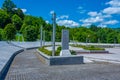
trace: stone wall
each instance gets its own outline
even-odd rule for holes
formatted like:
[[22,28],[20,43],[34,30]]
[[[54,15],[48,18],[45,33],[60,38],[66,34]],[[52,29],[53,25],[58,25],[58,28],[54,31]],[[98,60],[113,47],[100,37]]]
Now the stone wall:
[[45,64],[50,65],[68,65],[79,64],[83,64],[84,63],[83,56],[76,55],[66,56],[48,56],[38,50],[37,50],[39,53],[39,57],[41,61]]

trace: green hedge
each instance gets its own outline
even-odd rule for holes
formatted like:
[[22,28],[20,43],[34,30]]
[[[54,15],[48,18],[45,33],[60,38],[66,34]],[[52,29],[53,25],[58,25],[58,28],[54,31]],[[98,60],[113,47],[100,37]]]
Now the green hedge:
[[40,51],[47,55],[52,56],[52,51],[50,51],[46,49],[44,48],[46,47],[43,47],[39,48]]
[[[44,48],[49,46],[45,46],[41,48],[39,48],[40,51],[47,55],[52,56],[52,51],[50,51]],[[55,52],[55,56],[59,56],[60,55],[61,47],[59,46]],[[72,55],[76,55],[76,52],[72,50],[70,51]]]
[[106,50],[103,48],[96,47],[94,46],[90,46],[78,45],[70,45],[74,47],[79,47],[84,49],[87,50]]

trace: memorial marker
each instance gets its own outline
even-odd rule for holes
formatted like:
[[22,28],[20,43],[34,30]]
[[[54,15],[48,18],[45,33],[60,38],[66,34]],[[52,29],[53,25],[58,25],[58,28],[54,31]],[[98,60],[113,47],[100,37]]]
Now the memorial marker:
[[60,56],[67,56],[71,55],[71,54],[69,50],[69,31],[67,30],[62,30],[62,40],[61,38],[62,44],[62,49],[60,53]]

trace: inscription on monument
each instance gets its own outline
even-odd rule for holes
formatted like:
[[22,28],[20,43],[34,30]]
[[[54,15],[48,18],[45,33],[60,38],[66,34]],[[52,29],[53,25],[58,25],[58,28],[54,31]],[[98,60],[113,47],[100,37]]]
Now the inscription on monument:
[[69,48],[69,31],[67,30],[62,30],[62,50],[68,50]]

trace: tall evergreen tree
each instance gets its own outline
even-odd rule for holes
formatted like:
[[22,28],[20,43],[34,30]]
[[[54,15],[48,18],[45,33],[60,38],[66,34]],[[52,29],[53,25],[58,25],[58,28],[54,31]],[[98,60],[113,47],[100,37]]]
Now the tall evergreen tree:
[[8,12],[10,12],[14,10],[15,7],[16,9],[16,5],[10,0],[5,0],[2,6],[2,9]]

